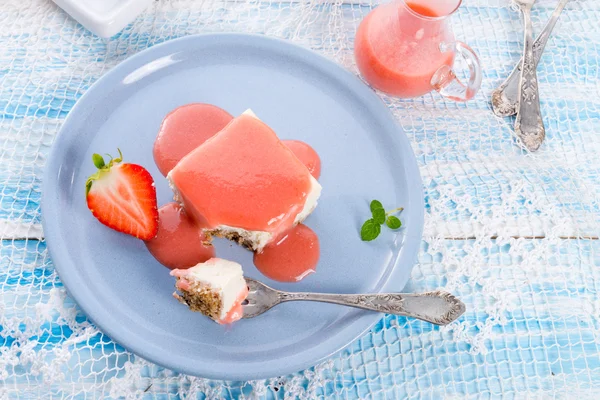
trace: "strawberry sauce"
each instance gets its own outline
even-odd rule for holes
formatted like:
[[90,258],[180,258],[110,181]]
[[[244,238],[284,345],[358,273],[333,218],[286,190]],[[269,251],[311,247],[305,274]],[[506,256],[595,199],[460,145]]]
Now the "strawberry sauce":
[[186,155],[222,129],[234,118],[224,110],[216,106],[207,104],[193,103],[176,108],[164,118],[154,145],[153,154],[156,165],[164,176]]
[[299,224],[285,233],[265,247],[261,253],[254,253],[254,263],[258,270],[266,276],[271,279],[282,282],[296,282],[315,272],[320,255],[320,247],[318,237],[315,232],[303,224]]
[[292,227],[296,216],[302,209],[311,188],[310,176],[306,168],[280,140],[270,127],[252,115],[242,114],[234,119],[219,133],[184,157],[170,173],[169,177],[178,190],[187,212],[197,220],[205,220],[210,228],[224,225],[253,231],[282,232]]
[[162,264],[171,269],[184,269],[192,267],[199,263],[204,262],[215,256],[214,246],[208,245],[203,245],[205,239],[200,228],[195,223],[185,212],[179,204],[173,202],[162,206],[159,210],[159,224],[158,233],[155,238],[145,242],[146,245],[151,254]]
[[[287,223],[274,225],[289,225],[309,188],[309,182],[302,177],[302,163],[317,180],[321,172],[321,161],[315,150],[304,142],[295,140],[279,141],[273,131],[265,124],[251,116],[244,115],[235,119],[227,112],[215,106],[204,104],[189,104],[176,109],[165,117],[154,145],[154,159],[159,169],[165,176],[189,153],[197,153],[193,158],[201,159],[204,166],[203,176],[198,179],[195,162],[188,162],[178,168],[178,184],[185,188],[189,181],[202,181],[202,185],[188,188],[188,193],[199,193],[197,204],[208,201],[202,209],[187,210],[193,218],[177,203],[169,203],[159,209],[159,229],[156,238],[145,242],[151,254],[161,263],[171,269],[186,269],[215,256],[214,247],[203,245],[204,237],[199,221],[218,221],[224,219],[233,225],[249,229],[275,231],[275,227],[265,223],[270,221],[274,208],[279,219],[285,219]],[[274,280],[285,282],[297,282],[314,272],[320,256],[320,247],[317,235],[307,226],[300,224],[282,233],[261,252],[254,254],[254,264],[264,275]],[[216,196],[217,192],[228,193],[215,185],[224,182],[236,191],[236,196],[244,196],[247,200],[243,210],[227,206],[233,199],[228,196],[222,197]],[[220,323],[234,322],[241,314],[241,304],[237,303]],[[226,132],[215,141],[211,141],[210,151],[193,151],[227,126]],[[281,205],[283,197],[283,210],[292,206],[294,212],[290,215],[283,214],[270,204],[274,199]],[[274,173],[270,170],[272,165],[286,165],[281,171]],[[248,209],[261,211],[253,215],[246,214]],[[274,148],[278,151],[265,153],[264,148]],[[265,189],[257,194],[255,186],[260,186]],[[287,156],[291,150],[296,158]],[[222,160],[225,153],[229,159]],[[240,150],[232,152],[232,147]]]
[[317,153],[311,146],[304,142],[296,140],[283,140],[282,142],[289,148],[300,161],[304,164],[315,179],[319,179],[321,172],[321,161]]
[[242,318],[243,314],[243,308],[242,304],[248,295],[248,289],[246,286],[246,289],[239,293],[236,299],[231,308],[224,317],[217,321],[220,324],[230,324]]

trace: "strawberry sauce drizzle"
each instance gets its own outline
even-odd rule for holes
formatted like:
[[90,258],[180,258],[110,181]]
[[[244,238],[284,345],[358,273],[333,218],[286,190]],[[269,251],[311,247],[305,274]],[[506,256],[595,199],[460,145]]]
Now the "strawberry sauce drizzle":
[[177,203],[172,202],[162,206],[159,210],[159,226],[157,235],[155,238],[145,242],[146,245],[151,254],[162,264],[170,269],[184,269],[192,267],[199,263],[204,262],[214,257],[215,251],[213,245],[206,245],[203,243],[207,240],[198,225],[188,216],[183,208]]
[[262,274],[271,279],[282,282],[297,282],[316,271],[316,267],[320,256],[320,246],[318,238],[315,232],[303,224],[299,224],[268,244],[261,253],[254,253],[254,263],[257,268]]
[[[183,157],[217,133],[233,119],[227,112],[215,106],[204,104],[190,104],[176,109],[167,115],[164,120],[154,146],[154,158],[161,172],[166,175],[177,163]],[[161,263],[171,269],[186,269],[215,256],[213,247],[204,245],[204,239],[197,218],[191,218],[178,203],[169,203],[159,209],[159,231],[156,238],[146,242],[149,251]],[[259,271],[269,278],[284,282],[296,282],[315,272],[320,254],[319,240],[316,234],[307,226],[300,224],[284,232],[264,248],[263,252],[254,254],[254,262]],[[306,143],[295,140],[282,141],[306,167],[317,180],[321,171],[321,162],[315,150]],[[240,301],[228,314],[220,323],[230,323],[238,319],[242,314]],[[183,286],[187,283],[180,281]]]
[[297,140],[283,140],[282,142],[289,148],[300,161],[304,164],[315,179],[319,179],[321,172],[321,161],[317,153],[311,146],[304,142]]
[[219,107],[209,104],[193,103],[176,108],[164,118],[154,145],[153,152],[155,163],[164,176],[186,155],[224,128],[233,118],[229,113]]

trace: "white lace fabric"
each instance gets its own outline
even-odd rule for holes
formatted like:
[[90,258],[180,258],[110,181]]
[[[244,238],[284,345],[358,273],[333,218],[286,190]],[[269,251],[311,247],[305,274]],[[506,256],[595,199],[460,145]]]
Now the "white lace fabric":
[[[483,88],[473,101],[462,104],[445,101],[437,93],[408,101],[382,97],[405,130],[417,156],[424,185],[426,208],[424,239],[408,290],[444,289],[457,295],[468,305],[465,316],[442,329],[413,319],[386,316],[367,334],[328,361],[293,375],[253,382],[220,382],[182,375],[150,363],[129,353],[97,329],[67,294],[48,255],[40,224],[40,192],[42,171],[56,133],[77,99],[104,73],[134,53],[169,39],[202,32],[252,32],[285,38],[327,56],[354,72],[353,37],[359,21],[377,4],[351,1],[157,1],[119,35],[105,41],[92,35],[48,0],[4,0],[0,6],[0,267],[0,398],[279,398],[420,398],[429,399],[500,398],[600,398],[600,200],[600,3],[593,0],[574,0],[568,5],[555,30],[538,69],[541,101],[547,132],[546,142],[536,154],[528,154],[515,144],[511,120],[494,117],[488,104],[491,91],[510,73],[522,49],[522,21],[506,0],[465,0],[452,22],[457,37],[471,45],[480,56],[484,71]],[[534,28],[539,33],[557,1],[538,0],[533,10]]]

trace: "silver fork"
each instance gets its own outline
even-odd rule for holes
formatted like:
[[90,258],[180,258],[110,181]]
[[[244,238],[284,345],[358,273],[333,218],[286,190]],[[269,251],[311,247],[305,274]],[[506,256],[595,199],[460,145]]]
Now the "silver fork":
[[[518,101],[518,92],[520,79],[520,75],[523,59],[521,58],[518,62],[509,76],[498,88],[493,91],[491,100],[493,112],[498,116],[504,117],[513,115],[517,113]],[[564,8],[570,0],[561,0],[557,6],[548,22],[533,44],[533,51],[536,68],[543,53],[544,49],[551,34]]]
[[545,131],[541,115],[539,99],[538,85],[535,60],[533,53],[533,30],[531,18],[531,9],[536,0],[513,0],[515,4],[519,7],[523,15],[525,28],[524,39],[524,52],[522,64],[521,76],[518,93],[519,103],[515,125],[515,132],[517,136],[529,151],[536,151],[541,145],[545,137]]
[[245,278],[249,289],[249,294],[243,305],[244,319],[253,318],[262,314],[280,303],[291,301],[313,301],[331,303],[385,313],[412,317],[438,325],[446,325],[460,317],[465,312],[465,305],[457,298],[448,292],[436,291],[417,294],[388,293],[374,294],[333,294],[321,293],[287,292],[276,290],[254,279]]

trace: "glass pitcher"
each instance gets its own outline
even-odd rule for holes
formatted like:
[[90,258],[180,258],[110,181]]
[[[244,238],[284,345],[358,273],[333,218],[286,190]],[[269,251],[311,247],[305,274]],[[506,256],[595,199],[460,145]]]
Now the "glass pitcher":
[[[366,81],[373,87],[391,95],[404,98],[419,97],[435,89],[445,97],[457,101],[467,101],[475,95],[481,84],[482,74],[478,57],[468,45],[455,40],[448,17],[454,13],[461,4],[461,0],[395,0],[379,6],[369,13],[361,23],[355,36],[355,56],[358,68]],[[456,76],[453,70],[456,55],[464,58],[469,69],[470,75],[468,83],[464,84]]]

